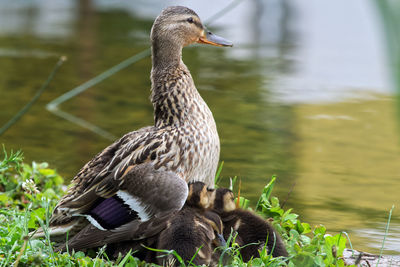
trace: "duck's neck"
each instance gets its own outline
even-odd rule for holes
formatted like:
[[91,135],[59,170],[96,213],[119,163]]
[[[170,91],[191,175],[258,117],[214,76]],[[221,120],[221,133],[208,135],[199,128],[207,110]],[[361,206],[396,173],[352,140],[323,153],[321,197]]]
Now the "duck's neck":
[[182,61],[181,58],[182,50],[182,46],[179,45],[169,40],[154,40],[152,43],[152,61],[153,71],[161,71],[166,69],[175,68],[179,66]]
[[152,50],[152,59],[153,65],[151,74],[152,90],[151,99],[154,109],[154,118],[156,127],[175,126],[180,126],[184,124],[191,123],[196,116],[196,112],[204,108],[195,108],[203,105],[202,100],[195,86],[189,71],[181,59],[181,52],[182,48],[171,44],[158,45],[153,43]]

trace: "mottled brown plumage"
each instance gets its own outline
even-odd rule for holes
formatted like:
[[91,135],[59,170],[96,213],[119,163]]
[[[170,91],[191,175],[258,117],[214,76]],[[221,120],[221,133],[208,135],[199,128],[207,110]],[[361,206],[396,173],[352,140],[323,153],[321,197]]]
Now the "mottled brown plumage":
[[[72,181],[72,186],[56,206],[50,222],[50,234],[54,240],[65,237],[66,232],[70,230],[70,237],[82,230],[95,227],[99,230],[98,236],[107,231],[126,227],[127,223],[133,220],[136,228],[140,230],[140,224],[152,218],[158,218],[180,209],[187,197],[187,188],[182,183],[201,181],[212,188],[214,184],[214,177],[219,158],[220,144],[215,122],[212,113],[198,92],[188,69],[181,59],[181,51],[184,46],[197,42],[223,46],[231,46],[229,42],[207,32],[195,12],[185,7],[178,6],[165,8],[154,22],[151,34],[152,48],[151,99],[154,109],[154,126],[146,127],[127,134],[105,149],[83,167]],[[115,212],[120,211],[120,216],[107,213],[111,210]],[[44,236],[41,228],[35,236]],[[158,203],[164,203],[162,209]]]

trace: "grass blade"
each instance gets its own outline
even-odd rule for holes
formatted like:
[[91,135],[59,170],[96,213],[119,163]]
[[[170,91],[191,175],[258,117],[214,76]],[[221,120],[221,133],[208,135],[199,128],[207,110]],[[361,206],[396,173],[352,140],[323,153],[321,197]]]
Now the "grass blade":
[[218,185],[221,180],[222,176],[221,178],[220,176],[224,163],[224,161],[222,161],[221,164],[220,164],[215,177],[215,185]]
[[275,174],[273,177],[272,175],[271,181],[265,186],[261,195],[257,203],[255,210],[257,211],[260,206],[263,197],[264,198],[268,200],[269,200],[275,184],[276,178]]
[[382,256],[385,242],[389,229],[390,222],[392,214],[393,208],[394,210],[394,205],[393,205],[389,213],[388,219],[385,231],[384,239],[383,240],[382,245],[379,256],[377,263],[376,267],[377,266],[379,266],[379,262]]

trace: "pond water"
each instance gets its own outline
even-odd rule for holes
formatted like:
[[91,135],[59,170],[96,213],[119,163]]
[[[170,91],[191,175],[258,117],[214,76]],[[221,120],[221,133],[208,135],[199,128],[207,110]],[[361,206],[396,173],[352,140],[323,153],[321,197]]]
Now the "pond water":
[[[378,253],[382,243],[389,211],[393,204],[398,207],[394,210],[384,254],[400,255],[400,230],[399,205],[400,173],[399,118],[396,113],[397,100],[391,88],[385,56],[384,34],[381,32],[377,10],[370,2],[359,0],[350,2],[343,0],[330,2],[290,0],[286,1],[235,1],[229,10],[218,17],[212,17],[227,5],[227,1],[211,1],[207,4],[190,1],[137,1],[131,4],[124,1],[77,1],[50,0],[46,1],[0,1],[0,125],[6,123],[37,91],[61,55],[68,57],[49,87],[29,112],[0,138],[7,149],[23,150],[27,161],[47,161],[65,177],[70,180],[83,164],[112,141],[55,115],[45,109],[46,104],[68,91],[133,55],[149,48],[149,33],[153,20],[165,5],[184,4],[196,10],[214,32],[233,41],[235,46],[229,49],[199,46],[190,47],[184,50],[184,60],[194,77],[197,87],[214,114],[221,138],[221,158],[224,162],[223,181],[227,185],[229,177],[237,176],[242,179],[242,194],[251,200],[254,205],[263,187],[274,173],[279,178],[273,193],[283,200],[293,188],[285,207],[290,207],[311,225],[323,224],[333,233],[341,231],[348,232],[354,247],[361,250]],[[148,56],[59,106],[63,111],[93,124],[114,136],[120,136],[129,131],[151,124],[153,119],[149,96],[151,63]]]

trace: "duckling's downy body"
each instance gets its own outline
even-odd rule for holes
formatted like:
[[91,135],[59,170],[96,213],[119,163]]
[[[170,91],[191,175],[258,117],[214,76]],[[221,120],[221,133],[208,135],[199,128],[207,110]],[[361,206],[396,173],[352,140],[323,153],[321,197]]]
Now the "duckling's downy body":
[[[187,263],[191,260],[194,265],[209,265],[212,263],[213,249],[226,243],[223,237],[223,229],[222,222],[218,214],[210,210],[215,199],[215,190],[209,189],[203,182],[196,182],[189,185],[189,196],[183,208],[168,220],[166,229],[161,232],[157,241],[157,249],[175,250],[182,259]],[[171,254],[167,256],[161,257],[163,253],[159,253],[157,260],[158,264],[170,266],[177,264],[175,257]]]
[[281,237],[273,227],[264,219],[252,212],[240,209],[236,209],[236,210],[220,214],[224,227],[224,237],[228,238],[232,231],[237,234],[235,242],[241,247],[240,252],[244,261],[246,262],[253,258],[259,257],[259,252],[265,247],[268,253],[275,257],[283,256],[286,257],[288,256],[286,249]]
[[[221,46],[232,46],[229,42],[206,31],[196,13],[188,8],[176,6],[164,9],[154,22],[151,34],[152,49],[151,92],[151,99],[154,109],[154,126],[146,127],[127,134],[105,149],[83,167],[72,181],[72,186],[56,206],[50,221],[50,234],[53,240],[64,240],[67,230],[70,238],[81,231],[85,231],[80,235],[92,235],[90,242],[98,244],[104,242],[104,233],[111,231],[122,236],[127,232],[136,237],[144,237],[140,233],[132,234],[133,229],[140,231],[142,223],[161,218],[165,215],[181,209],[188,194],[186,182],[201,181],[211,188],[214,186],[214,177],[219,158],[220,144],[216,126],[212,113],[198,92],[188,69],[181,59],[181,51],[184,46],[197,42]],[[36,236],[44,236],[43,232],[40,228]]]
[[272,254],[275,257],[283,256],[286,257],[288,256],[286,249],[281,237],[273,227],[264,219],[253,212],[234,207],[234,201],[233,194],[229,189],[220,188],[216,190],[214,209],[220,216],[223,223],[224,231],[224,238],[228,239],[231,234],[237,233],[235,241],[241,247],[240,252],[244,261],[246,262],[253,258],[259,257],[259,252],[265,246],[268,253]]
[[[157,246],[158,249],[175,250],[182,259],[187,263],[191,260],[194,265],[210,265],[212,262],[214,247],[223,246],[225,241],[222,236],[223,232],[222,222],[218,214],[211,211],[206,211],[202,212],[197,209],[185,206],[168,223],[167,228],[160,233]],[[174,255],[170,254],[167,256],[157,258],[157,263],[163,265],[176,261]],[[166,253],[159,253],[160,256]],[[170,263],[166,265],[171,267]]]

